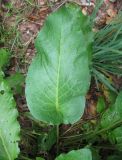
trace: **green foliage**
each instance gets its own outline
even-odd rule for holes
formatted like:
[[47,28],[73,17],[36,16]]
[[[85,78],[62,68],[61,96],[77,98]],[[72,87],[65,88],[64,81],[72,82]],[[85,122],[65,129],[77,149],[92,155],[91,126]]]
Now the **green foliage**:
[[22,91],[22,86],[24,83],[25,78],[24,77],[21,73],[17,73],[16,71],[16,73],[6,78],[6,80],[9,85],[12,89],[15,89],[13,90],[17,93],[21,93]]
[[116,94],[116,93],[109,90],[108,91],[108,98],[107,96],[109,104],[113,105],[115,102],[118,94]]
[[95,148],[90,148],[90,149],[92,153],[92,159],[95,160],[101,160],[101,156],[99,154],[99,149]]
[[122,122],[122,92],[120,92],[116,99],[115,104],[114,104],[110,106],[109,107],[102,116],[101,121],[101,127],[103,128],[107,128],[105,127],[111,126],[116,123],[121,122]]
[[92,71],[96,82],[98,85],[98,81],[102,83],[103,84],[112,91],[116,93],[117,93],[117,91],[114,86],[113,82],[107,77],[106,78],[105,74],[100,72],[100,71],[93,68]]
[[10,56],[9,52],[2,48],[1,50],[0,48],[0,71],[1,69],[1,68],[5,67],[9,61],[9,58]]
[[89,19],[82,14],[80,8],[76,5],[70,4],[66,4],[57,11],[49,16],[46,21],[44,26],[38,36],[35,44],[37,51],[36,57],[34,59],[29,69],[26,82],[26,97],[28,106],[32,115],[39,120],[46,122],[50,124],[58,124],[65,123],[63,124],[73,123],[79,120],[83,114],[85,105],[85,96],[88,90],[90,82],[89,64],[91,61],[93,34],[89,25]]
[[[72,139],[70,143],[68,136],[64,146],[72,143],[72,140],[77,142],[84,140],[94,144],[94,142],[101,143],[102,139],[99,141],[99,135],[103,138],[105,138],[115,145],[117,149],[121,150],[119,146],[118,136],[120,139],[120,129],[116,130],[118,126],[122,123],[122,116],[121,105],[122,93],[121,91],[116,99],[117,91],[111,79],[111,74],[113,74],[121,76],[122,72],[121,63],[122,55],[121,51],[122,49],[121,36],[122,32],[122,28],[120,23],[116,21],[112,23],[95,34],[94,51],[92,55],[92,48],[93,34],[90,27],[88,27],[90,22],[87,17],[83,16],[79,8],[72,4],[67,4],[49,16],[37,38],[35,44],[37,51],[37,53],[29,69],[26,81],[26,98],[31,114],[37,119],[49,124],[58,125],[62,123],[66,124],[70,123],[75,125],[74,123],[79,120],[82,115],[83,115],[85,103],[85,96],[88,90],[91,76],[90,75],[89,67],[92,63],[91,72],[97,82],[100,81],[111,90],[107,103],[105,101],[103,97],[98,97],[97,110],[101,119],[99,119],[97,127],[93,126],[89,122],[87,122],[81,126],[86,126],[88,133],[71,136]],[[49,151],[56,142],[56,133],[54,129],[47,134],[42,134],[38,139],[39,149],[45,151]],[[77,151],[72,151],[67,154],[61,154],[56,160],[81,159],[81,150]],[[99,150],[94,149],[89,159],[93,156],[93,159],[100,160]],[[88,156],[90,154],[83,153]],[[82,158],[86,160],[87,157]],[[109,104],[109,107],[106,105]]]
[[74,151],[76,150],[70,151],[70,152],[66,154],[62,154],[55,159],[58,160],[92,160],[92,156],[90,150],[88,149],[81,149],[79,150],[78,150]]
[[2,81],[3,80],[4,74],[2,70],[0,70],[0,81]]
[[24,78],[25,79],[23,75],[19,73],[19,72],[12,75],[6,78],[3,71],[8,64],[9,60],[10,60],[10,56],[9,52],[4,49],[0,49],[0,81],[2,81],[4,79],[11,88],[14,89],[15,92],[17,93],[21,93],[22,91],[22,86],[24,82]]
[[108,137],[111,143],[115,145],[114,146],[119,150],[122,151],[122,126],[120,127],[118,127],[113,130],[110,132],[109,131]]
[[49,151],[54,144],[55,144],[56,140],[56,135],[57,137],[56,132],[56,127],[52,128],[48,133],[49,134],[45,134],[45,133],[39,136],[38,141],[38,148],[42,151]]
[[[65,5],[48,17],[43,27],[36,40],[35,47],[36,45],[37,53],[29,69],[29,70],[26,82],[26,95],[28,106],[33,117],[29,116],[32,121],[32,127],[27,134],[39,144],[35,147],[38,153],[34,155],[36,160],[45,160],[39,156],[43,155],[44,157],[48,156],[48,152],[53,150],[54,154],[59,154],[61,150],[66,151],[73,150],[68,153],[59,155],[55,160],[93,160],[100,160],[103,158],[100,151],[106,151],[102,142],[107,141],[108,145],[108,151],[112,145],[113,154],[105,158],[108,160],[118,160],[122,159],[122,125],[122,92],[120,92],[118,96],[114,93],[118,93],[111,79],[113,75],[122,76],[122,22],[122,15],[109,25],[108,25],[95,34],[94,46],[93,43],[93,34],[90,27],[92,27],[94,22],[92,18],[95,16],[99,7],[104,1],[98,0],[99,3],[91,17],[92,22],[90,23],[89,18],[82,15],[80,7],[70,3]],[[24,80],[24,76],[19,73],[6,77],[4,70],[9,61],[10,56],[8,51],[5,49],[0,49],[0,160],[13,160],[17,158],[19,153],[18,141],[20,140],[19,134],[20,132],[20,127],[17,120],[18,113],[15,104],[11,90],[12,88],[14,90],[14,94],[18,93],[21,94],[21,91]],[[109,97],[99,97],[98,100],[97,106],[98,119],[88,119],[77,122],[83,114],[85,105],[85,97],[90,85],[90,81],[91,77],[90,70],[97,83],[99,80],[111,90]],[[5,32],[4,32],[4,27],[2,24],[1,31],[2,35],[5,33],[6,37],[1,37],[1,42],[5,44],[7,37],[11,34],[15,35],[16,29],[12,29],[11,33]],[[15,41],[18,41],[18,32],[11,47],[11,52],[16,45]],[[88,145],[92,149],[71,150],[78,148]],[[70,123],[74,125],[61,126],[59,134],[59,127],[58,125],[63,123],[68,124]],[[5,6],[9,9],[13,10],[13,4],[10,2],[11,6]],[[26,157],[20,155],[20,159],[31,159]],[[30,0],[26,0],[27,4],[33,5]],[[12,12],[6,14],[7,17],[11,16]],[[52,124],[58,126],[48,126],[47,123]],[[47,122],[42,124],[39,120]],[[63,133],[66,126],[67,130]],[[106,102],[104,98],[108,98]],[[99,124],[96,128],[95,124]],[[48,157],[50,160],[50,152]],[[74,136],[71,134],[75,132]],[[38,129],[36,125],[40,127]]]
[[[10,56],[9,52],[4,49],[0,49],[0,160],[13,160],[18,157],[19,152],[20,152],[18,144],[19,139],[20,141],[20,135],[19,137],[20,132],[20,128],[19,124],[17,120],[18,115],[18,111],[17,111],[15,102],[11,91],[12,85],[17,87],[18,83],[22,80],[21,76],[17,77],[19,78],[19,82],[16,75],[16,79],[13,77],[15,76],[6,78],[3,71],[8,64],[10,57]],[[20,75],[19,73],[18,75]]]
[[40,157],[36,157],[36,160],[44,160],[44,159]]
[[107,131],[107,136],[109,140],[118,150],[122,151],[122,126],[120,126],[122,122],[122,90],[118,95],[114,104],[109,106],[109,107],[104,113],[102,116],[101,121],[101,127],[104,128],[109,128],[111,129]]
[[15,100],[14,102],[13,96],[11,92],[10,87],[3,81],[1,82],[0,83],[0,159],[3,160],[13,160],[18,157],[19,151],[18,145],[18,141],[20,140],[19,134],[20,130],[20,128],[19,124],[17,120],[18,114],[16,107]]
[[111,156],[110,156],[106,159],[109,160],[122,160],[122,156],[120,155],[113,155]]
[[96,108],[98,113],[102,113],[105,109],[106,108],[105,101],[103,97],[99,97],[97,104],[97,108]]
[[100,81],[101,82],[107,86],[110,89],[116,92],[114,84],[110,81],[109,76],[110,78],[110,74],[121,76],[122,76],[122,37],[122,17],[122,13],[120,13],[115,19],[112,23],[106,26],[102,29],[98,31],[95,35],[94,47],[93,52],[92,71],[92,73],[96,80]]

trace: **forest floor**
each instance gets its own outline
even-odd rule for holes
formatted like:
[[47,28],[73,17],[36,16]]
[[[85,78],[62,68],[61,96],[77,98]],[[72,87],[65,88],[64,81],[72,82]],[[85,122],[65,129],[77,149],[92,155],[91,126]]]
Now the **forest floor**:
[[[37,35],[39,30],[41,29],[46,18],[49,14],[59,8],[62,4],[67,1],[53,0],[0,0],[0,21],[1,25],[0,30],[0,47],[6,49],[10,52],[11,56],[11,60],[9,65],[6,71],[6,75],[11,75],[17,72],[23,73],[26,77],[27,70],[35,53],[34,41]],[[93,29],[96,32],[105,25],[110,23],[113,18],[118,14],[118,11],[122,10],[122,0],[104,0],[103,4],[99,10],[95,19],[95,26],[98,26]],[[17,102],[17,106],[20,114],[19,119],[21,123],[22,130],[29,130],[32,126],[30,120],[23,114],[28,111],[24,93],[24,83],[23,85],[23,93],[20,95],[15,95]],[[28,135],[32,133],[28,132],[26,136],[24,132],[23,138],[20,145],[23,154],[32,157],[35,155],[36,150],[36,146],[35,137],[30,135],[28,139]],[[87,96],[87,100],[89,101],[89,106],[86,110],[87,118],[95,115],[96,102],[96,98],[98,93],[90,94],[94,92],[94,87],[92,87]],[[90,3],[85,0],[75,0],[75,2],[81,6],[82,13],[86,15],[90,15],[94,9],[96,5],[95,0],[91,0]],[[120,86],[119,81],[117,81],[115,86]],[[42,152],[38,154],[43,154]],[[69,0],[72,1],[74,0]]]

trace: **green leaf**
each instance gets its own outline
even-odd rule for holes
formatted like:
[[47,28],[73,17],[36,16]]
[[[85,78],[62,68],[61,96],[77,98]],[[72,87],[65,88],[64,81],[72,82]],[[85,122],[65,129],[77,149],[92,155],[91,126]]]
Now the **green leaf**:
[[107,109],[103,115],[101,121],[101,127],[104,128],[108,128],[112,129],[107,131],[107,136],[109,140],[118,150],[122,151],[122,127],[117,127],[121,125],[119,124],[122,124],[122,90],[118,95],[114,104]]
[[56,127],[55,127],[51,129],[48,134],[44,134],[40,136],[39,135],[38,142],[38,147],[42,152],[42,150],[45,151],[49,151],[54,143],[56,142],[56,136],[57,138],[56,133]]
[[122,121],[122,90],[117,97],[114,105],[110,106],[109,107],[105,112],[102,117],[101,122],[102,129],[103,128],[107,128],[105,127],[111,126],[115,123],[119,121]]
[[76,150],[70,151],[70,152],[66,154],[62,154],[55,159],[56,160],[92,160],[92,158],[91,151],[88,149],[79,149],[81,150]]
[[106,107],[105,102],[103,97],[99,97],[97,104],[97,112],[100,113],[104,111],[105,107]]
[[101,160],[101,156],[99,154],[99,149],[91,147],[90,146],[91,153],[92,151],[92,156],[93,160]]
[[[94,78],[98,80],[102,83],[106,85],[108,88],[116,93],[117,93],[116,87],[113,82],[112,83],[109,79],[109,76],[111,79],[111,74],[116,76],[121,76],[122,74],[122,67],[121,69],[122,63],[122,23],[122,14],[120,11],[117,16],[113,19],[109,25],[107,25],[95,33],[94,40],[94,47],[92,63],[92,70],[91,68]],[[97,72],[94,71],[96,70]]]
[[108,137],[111,143],[115,145],[115,146],[118,150],[122,151],[122,127],[118,127],[115,129],[110,132],[109,131]]
[[108,93],[108,98],[107,96],[109,103],[110,104],[114,104],[116,100],[117,96],[117,94],[116,93],[109,90]]
[[44,160],[44,159],[40,157],[36,157],[36,160]]
[[20,73],[16,73],[10,76],[11,77],[6,78],[6,80],[10,87],[16,91],[14,92],[21,93],[22,89],[22,84],[24,84],[24,79],[25,81],[24,75],[23,75]]
[[0,68],[6,67],[4,66],[7,65],[9,60],[10,55],[9,52],[8,52],[4,49],[0,49]]
[[110,156],[106,159],[109,160],[122,160],[122,156],[114,155]]
[[102,73],[101,73],[95,69],[92,69],[92,71],[96,78],[97,80],[98,78],[99,82],[103,83],[107,88],[116,93],[117,93],[117,91],[114,86],[113,83],[114,82],[112,82]]
[[89,88],[90,81],[89,64],[91,60],[93,34],[89,25],[89,20],[86,16],[82,15],[81,9],[77,5],[71,4],[66,4],[57,11],[51,14],[47,19],[43,27],[36,40],[35,44],[37,51],[37,53],[29,69],[26,81],[26,97],[28,106],[32,115],[37,119],[46,122],[50,124],[58,124],[65,123],[63,124],[73,123],[79,120],[83,114],[85,105],[85,96]]
[[0,82],[3,80],[4,74],[2,70],[0,68]]
[[11,92],[10,89],[6,83],[2,81],[0,84],[0,160],[13,160],[18,157],[19,152],[18,143],[18,142],[20,138],[19,136],[20,128],[19,124],[17,120],[18,114],[16,107],[16,105]]

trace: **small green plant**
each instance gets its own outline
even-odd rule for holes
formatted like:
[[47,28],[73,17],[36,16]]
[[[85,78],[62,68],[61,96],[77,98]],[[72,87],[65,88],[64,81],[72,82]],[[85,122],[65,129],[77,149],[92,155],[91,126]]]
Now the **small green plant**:
[[37,53],[29,69],[26,82],[26,97],[28,105],[32,115],[37,119],[54,125],[58,125],[62,123],[66,124],[73,123],[79,120],[83,114],[85,106],[85,97],[89,87],[90,81],[91,76],[90,75],[89,64],[91,60],[92,49],[93,35],[89,26],[89,20],[84,16],[82,14],[79,7],[71,4],[66,4],[68,5],[64,6],[56,12],[49,16],[43,28],[37,37],[35,45],[37,50]]
[[17,120],[18,113],[17,111],[15,102],[9,86],[8,85],[8,84],[3,81],[1,82],[0,83],[0,159],[3,160],[12,160],[18,157],[19,152],[18,141],[20,140],[19,131],[20,133],[20,128],[19,124]]
[[[4,71],[6,67],[9,63],[10,58],[10,54],[7,50],[2,48],[1,50],[0,48],[0,160],[13,160],[19,156],[20,151],[18,143],[20,140],[20,126],[18,121],[17,120],[18,116],[18,112],[16,108],[16,103],[14,99],[13,94],[16,93],[21,93],[19,92],[18,92],[18,88],[20,88],[24,81],[24,77],[22,74],[18,73],[16,73],[8,77],[7,78],[4,72]],[[12,92],[12,89],[16,89],[14,90]]]
[[90,150],[88,149],[82,149],[80,150],[74,151],[70,151],[69,153],[65,155],[66,154],[62,154],[55,159],[56,160],[71,160],[73,159],[76,160],[74,159],[81,160],[81,158],[85,160],[92,160],[92,156]]
[[6,65],[8,62],[9,58],[9,54],[5,49],[1,49],[0,52],[0,72],[2,73],[0,77],[0,159],[3,160],[13,160],[18,157],[19,151],[18,142],[20,139],[20,128],[19,124],[17,120],[18,114],[18,112],[16,108],[16,104],[10,87],[7,82],[4,78],[4,74],[3,70]]
[[95,38],[93,50],[92,63],[92,74],[96,81],[96,82],[99,81],[101,82],[109,88],[109,89],[115,91],[113,92],[117,92],[113,83],[110,79],[111,75],[120,76],[118,77],[122,76],[122,39],[121,41],[122,33],[122,14],[120,13],[110,24],[106,26],[95,34]]
[[[59,125],[63,123],[64,124],[73,124],[79,120],[82,116],[84,111],[85,105],[85,97],[89,87],[91,77],[90,74],[90,69],[96,80],[100,81],[112,90],[116,92],[115,88],[111,85],[106,76],[106,72],[108,73],[112,73],[116,70],[118,75],[121,75],[121,61],[118,60],[122,57],[121,50],[120,31],[121,33],[120,23],[113,24],[103,29],[99,32],[95,34],[95,45],[93,44],[94,34],[89,26],[90,21],[88,17],[83,16],[80,10],[80,8],[75,5],[71,4],[67,4],[48,17],[43,28],[37,37],[35,45],[37,50],[37,53],[29,69],[26,81],[26,97],[28,106],[32,115],[37,119],[45,122],[51,125],[57,125],[57,133],[54,135],[55,127],[53,133],[48,135],[54,137],[50,140],[47,136],[47,143],[41,143],[41,150],[45,145],[50,147],[56,142],[56,134],[57,135],[57,155],[60,149],[59,140],[60,133],[59,132]],[[98,125],[95,130],[85,134],[63,137],[65,146],[68,146],[81,141],[86,140],[89,144],[92,138],[95,138],[93,141],[95,142],[96,136],[100,135],[103,133],[112,129],[122,121],[120,117],[120,121],[114,117],[109,118],[110,114],[107,113],[112,110],[111,115],[116,113],[119,119],[119,110],[117,114],[116,110],[116,109],[121,107],[121,103],[116,106],[116,102],[113,111],[111,106],[103,115]],[[99,100],[99,104],[98,108],[99,112],[104,112],[105,108],[105,104],[104,99]],[[112,41],[105,38],[106,42],[103,41],[105,37],[113,31],[117,34],[112,33]],[[113,62],[116,53],[116,63]],[[121,98],[121,92],[116,101]],[[110,51],[110,55],[105,54],[108,51]],[[111,67],[115,63],[113,71]],[[110,124],[105,125],[110,120]],[[98,66],[99,65],[101,66],[101,71]],[[109,67],[105,68],[106,64]],[[114,122],[111,124],[113,118]],[[44,148],[47,150],[49,148]],[[107,114],[105,119],[104,117]],[[71,141],[68,139],[71,138]],[[106,122],[104,122],[104,118]],[[115,135],[114,133],[111,135]]]
[[[83,114],[85,106],[85,96],[88,90],[90,82],[90,75],[89,64],[91,60],[92,49],[93,35],[89,26],[89,19],[82,15],[80,8],[75,5],[67,4],[48,17],[43,28],[37,37],[35,45],[36,45],[37,53],[30,67],[26,81],[26,97],[29,109],[32,115],[37,119],[48,123],[57,126],[57,134],[55,137],[57,137],[57,153],[58,155],[59,135],[59,125],[63,123],[66,124],[72,124],[76,122],[80,119]],[[57,160],[62,158],[62,154]],[[68,156],[65,156],[69,159],[72,159]]]

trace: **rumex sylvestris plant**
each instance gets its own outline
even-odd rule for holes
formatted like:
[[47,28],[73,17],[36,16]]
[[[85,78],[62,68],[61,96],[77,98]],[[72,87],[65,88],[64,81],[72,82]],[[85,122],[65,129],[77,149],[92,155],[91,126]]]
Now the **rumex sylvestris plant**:
[[[36,40],[35,45],[37,53],[29,69],[26,81],[26,95],[27,103],[31,113],[35,118],[39,120],[47,123],[50,125],[57,125],[57,144],[58,146],[59,130],[59,124],[73,124],[79,120],[82,116],[84,112],[85,104],[85,97],[90,85],[91,75],[92,75],[99,81],[103,83],[112,90],[116,92],[113,86],[111,85],[106,76],[106,72],[113,73],[114,69],[120,73],[121,71],[121,61],[118,61],[119,58],[122,57],[121,51],[121,44],[120,40],[121,30],[119,22],[114,25],[110,25],[107,29],[105,28],[96,34],[92,32],[92,24],[90,27],[90,19],[82,14],[80,8],[76,5],[70,4],[66,4],[57,11],[49,16],[46,21]],[[104,117],[107,113],[107,112],[111,112],[110,119],[112,119],[113,115],[110,108],[103,116],[100,123],[100,126],[96,128],[95,132],[93,131],[85,135],[84,138],[92,138],[100,134],[113,128],[120,123],[121,119],[121,115],[117,116],[115,123],[110,125],[108,128],[104,125],[104,120],[108,121],[110,120]],[[105,36],[113,31],[117,34],[113,35],[112,33],[112,43],[109,39],[105,44],[104,40]],[[118,114],[121,106],[120,102],[117,106],[115,102],[114,108],[118,108],[117,109]],[[113,61],[115,54],[116,54],[118,63],[114,63]],[[105,52],[110,51],[110,59]],[[121,96],[121,91],[120,93],[116,101],[119,101]],[[111,68],[111,64],[114,64],[114,68]],[[119,42],[117,46],[115,39]],[[78,139],[83,137],[81,134]],[[119,27],[119,31],[115,30]],[[100,52],[102,56],[100,60]],[[93,43],[94,39],[97,40]],[[100,33],[100,39],[98,37]],[[104,44],[106,47],[104,49]],[[102,63],[104,64],[102,68]],[[95,44],[99,44],[98,46]]]
[[33,60],[29,68],[26,81],[26,95],[27,103],[31,113],[35,118],[39,120],[47,123],[50,125],[57,125],[57,146],[58,148],[59,124],[72,124],[76,122],[80,119],[84,112],[85,104],[85,97],[87,92],[89,88],[91,78],[89,66],[91,62],[92,53],[93,33],[89,24],[89,18],[83,15],[79,6],[69,3],[62,7],[57,11],[51,14],[47,19],[43,27],[37,37],[35,44],[37,51],[36,55]]
[[32,115],[39,120],[49,123],[49,124],[58,125],[62,123],[66,124],[73,123],[79,120],[83,114],[85,106],[85,97],[90,85],[90,74],[89,65],[91,61],[92,50],[93,34],[89,25],[89,19],[82,14],[80,8],[75,5],[71,4],[67,4],[56,12],[51,14],[47,19],[35,42],[35,46],[37,50],[37,53],[29,69],[26,81],[26,97],[28,106]]

